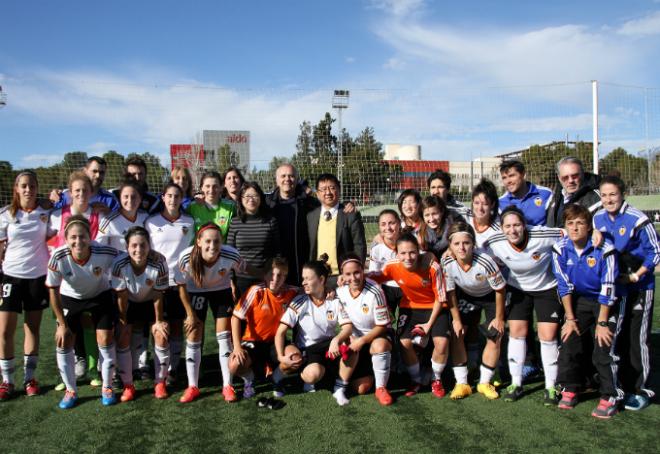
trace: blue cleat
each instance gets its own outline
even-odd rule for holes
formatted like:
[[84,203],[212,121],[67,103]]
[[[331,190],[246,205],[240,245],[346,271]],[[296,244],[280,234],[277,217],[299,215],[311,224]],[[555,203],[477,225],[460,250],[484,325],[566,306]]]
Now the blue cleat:
[[64,397],[62,399],[59,403],[59,408],[64,409],[69,409],[73,408],[76,404],[78,399],[77,394],[73,391],[66,390]]
[[625,408],[626,410],[635,411],[639,411],[649,406],[651,400],[647,396],[643,395],[630,394],[626,398],[624,402]]
[[113,405],[117,403],[117,400],[112,388],[106,387],[108,388],[103,388],[102,393],[101,401],[104,406],[109,406]]
[[522,377],[523,384],[528,383],[532,381],[536,378],[540,376],[541,372],[540,368],[539,368],[534,365],[529,365],[527,364],[523,366]]

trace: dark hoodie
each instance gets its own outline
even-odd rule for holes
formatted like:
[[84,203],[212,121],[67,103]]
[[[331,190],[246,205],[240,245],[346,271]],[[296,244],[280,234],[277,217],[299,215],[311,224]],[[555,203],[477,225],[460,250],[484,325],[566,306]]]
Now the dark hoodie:
[[[595,174],[585,172],[582,184],[578,190],[573,194],[568,203],[576,203],[589,209],[592,214],[601,207],[599,188],[600,176]],[[565,206],[561,183],[554,188],[552,200],[547,210],[546,226],[551,227],[563,227],[564,225],[562,217]]]

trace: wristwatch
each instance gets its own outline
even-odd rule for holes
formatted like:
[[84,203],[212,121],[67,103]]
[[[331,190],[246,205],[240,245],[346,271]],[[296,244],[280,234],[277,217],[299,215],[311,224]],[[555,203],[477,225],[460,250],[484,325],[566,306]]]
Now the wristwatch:
[[596,324],[598,324],[598,326],[604,327],[608,327],[608,322],[606,321],[600,321]]

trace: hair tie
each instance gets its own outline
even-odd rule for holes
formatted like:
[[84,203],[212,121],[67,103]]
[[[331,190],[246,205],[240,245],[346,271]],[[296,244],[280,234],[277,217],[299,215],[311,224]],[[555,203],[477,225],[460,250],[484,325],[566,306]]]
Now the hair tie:
[[342,272],[344,267],[344,266],[349,263],[355,263],[359,264],[362,268],[364,267],[363,263],[359,260],[354,258],[350,258],[342,262],[341,267]]
[[73,220],[67,223],[64,229],[64,233],[66,234],[70,227],[75,224],[80,224],[84,226],[85,230],[89,233],[90,231],[90,227],[88,223],[78,219]]

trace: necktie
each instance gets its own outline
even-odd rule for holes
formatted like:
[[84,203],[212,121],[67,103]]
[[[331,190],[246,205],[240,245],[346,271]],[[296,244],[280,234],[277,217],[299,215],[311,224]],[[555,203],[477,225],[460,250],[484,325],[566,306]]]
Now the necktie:
[[324,216],[325,221],[330,221],[332,217],[332,215],[330,211],[325,211]]

